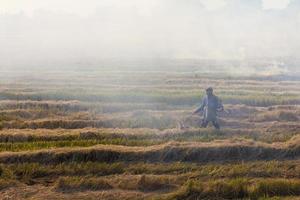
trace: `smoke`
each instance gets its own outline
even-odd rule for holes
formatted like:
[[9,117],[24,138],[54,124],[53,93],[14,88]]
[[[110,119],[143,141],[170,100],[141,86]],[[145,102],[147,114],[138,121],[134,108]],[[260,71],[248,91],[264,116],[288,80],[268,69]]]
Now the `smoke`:
[[299,58],[300,46],[300,6],[297,1],[281,0],[256,0],[252,1],[240,0],[106,0],[99,1],[93,0],[86,1],[80,0],[13,0],[7,1],[1,0],[0,29],[0,66],[4,68],[18,66],[31,66],[35,65],[41,67],[53,64],[58,64],[62,66],[79,64],[86,65],[99,62],[99,60],[133,59],[201,59],[224,60],[230,59],[244,61],[255,59],[268,59],[273,62],[285,58]]
[[291,0],[263,0],[263,8],[268,10],[269,9],[283,9],[287,8],[287,7],[291,2]]

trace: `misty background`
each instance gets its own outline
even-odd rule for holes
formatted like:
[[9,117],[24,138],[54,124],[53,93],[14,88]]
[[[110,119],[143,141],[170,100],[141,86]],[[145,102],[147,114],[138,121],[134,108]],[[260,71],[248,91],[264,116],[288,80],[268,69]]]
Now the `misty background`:
[[65,69],[111,68],[120,69],[128,67],[154,69],[179,67],[181,69],[188,67],[193,70],[198,70],[202,68],[218,69],[222,68],[227,71],[244,73],[246,68],[251,74],[258,71],[266,73],[286,73],[295,74],[299,73],[300,55],[300,0],[152,0],[28,0],[0,0],[0,67],[2,71],[14,69]]

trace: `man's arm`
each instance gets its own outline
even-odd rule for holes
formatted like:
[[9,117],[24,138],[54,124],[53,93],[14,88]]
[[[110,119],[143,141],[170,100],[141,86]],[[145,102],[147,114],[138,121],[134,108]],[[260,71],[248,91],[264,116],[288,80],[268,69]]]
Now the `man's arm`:
[[220,112],[224,111],[224,107],[221,100],[218,98],[218,103],[217,110]]
[[202,103],[200,107],[195,111],[194,110],[193,114],[196,114],[204,110],[204,109],[206,105],[206,97],[204,97],[202,101]]

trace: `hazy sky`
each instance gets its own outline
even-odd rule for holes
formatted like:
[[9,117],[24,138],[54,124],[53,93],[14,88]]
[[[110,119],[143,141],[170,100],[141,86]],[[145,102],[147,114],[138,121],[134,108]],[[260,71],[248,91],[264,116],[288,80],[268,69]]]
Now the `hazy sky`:
[[[12,13],[16,12],[23,11],[27,13],[31,13],[38,9],[44,9],[57,11],[57,10],[86,15],[93,13],[98,6],[123,6],[127,7],[130,6],[134,6],[143,10],[146,9],[150,9],[150,10],[154,7],[159,6],[161,0],[112,0],[0,0],[1,4],[1,10],[5,12]],[[266,10],[271,9],[284,9],[290,4],[292,0],[261,0],[261,7]],[[211,10],[215,10],[220,9],[225,6],[230,0],[198,0],[206,9]],[[187,3],[191,2],[190,0],[186,0]],[[174,2],[177,0],[173,0]]]
[[287,57],[300,57],[300,0],[0,0],[0,66],[36,63],[45,63],[54,61],[67,63],[88,62],[94,59],[111,58],[188,58],[199,59],[203,58],[222,59],[241,59],[266,57],[270,58]]

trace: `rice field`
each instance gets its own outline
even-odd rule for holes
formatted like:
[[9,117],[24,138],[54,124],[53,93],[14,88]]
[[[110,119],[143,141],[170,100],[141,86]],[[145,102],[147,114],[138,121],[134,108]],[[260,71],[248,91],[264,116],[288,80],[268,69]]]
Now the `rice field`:
[[[108,200],[119,199],[172,200],[225,199],[300,199],[300,79],[286,76],[239,76],[216,74],[204,74],[188,72],[142,71],[56,71],[27,73],[21,72],[4,72],[0,74],[0,199],[58,199],[101,199]],[[204,128],[200,127],[202,115],[188,116],[200,105],[204,90],[208,86],[214,87],[216,95],[222,99],[226,111],[218,114],[222,130],[216,130],[211,126]],[[185,128],[180,130],[179,123],[185,123]]]

